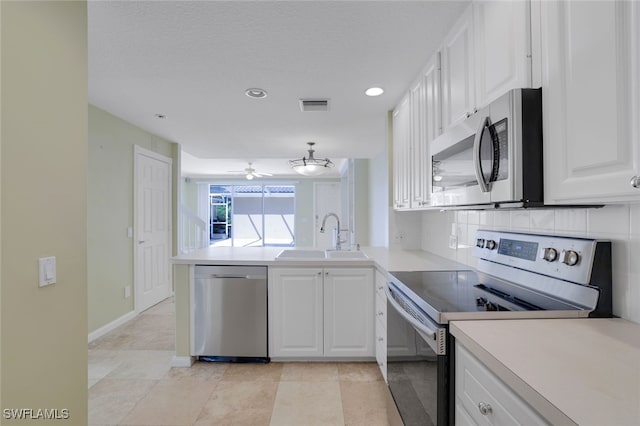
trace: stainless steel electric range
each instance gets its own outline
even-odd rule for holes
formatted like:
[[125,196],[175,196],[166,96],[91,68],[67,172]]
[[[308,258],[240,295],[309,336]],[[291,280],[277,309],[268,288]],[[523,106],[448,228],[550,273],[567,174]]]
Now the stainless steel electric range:
[[406,426],[421,425],[455,425],[454,410],[453,338],[448,332],[448,322],[455,320],[533,318],[550,318],[607,317],[612,315],[611,294],[611,242],[593,239],[478,230],[472,254],[478,258],[477,270],[390,272],[386,290],[387,299],[387,381],[398,413],[391,413],[391,423],[399,416]]

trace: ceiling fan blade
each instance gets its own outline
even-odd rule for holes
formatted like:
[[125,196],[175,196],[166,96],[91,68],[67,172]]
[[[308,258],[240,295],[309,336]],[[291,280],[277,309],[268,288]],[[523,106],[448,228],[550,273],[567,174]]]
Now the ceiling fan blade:
[[260,172],[254,172],[253,174],[257,176],[257,177],[268,176],[274,176],[270,173]]

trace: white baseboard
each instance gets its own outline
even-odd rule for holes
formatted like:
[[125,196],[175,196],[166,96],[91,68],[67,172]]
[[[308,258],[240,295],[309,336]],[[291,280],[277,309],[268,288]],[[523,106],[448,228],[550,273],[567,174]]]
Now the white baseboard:
[[90,343],[95,340],[111,331],[134,318],[139,314],[134,311],[128,313],[105,325],[92,332],[88,336],[88,342]]
[[195,358],[196,357],[188,356],[174,356],[171,362],[171,366],[174,367],[183,368],[187,368],[191,367],[194,362]]

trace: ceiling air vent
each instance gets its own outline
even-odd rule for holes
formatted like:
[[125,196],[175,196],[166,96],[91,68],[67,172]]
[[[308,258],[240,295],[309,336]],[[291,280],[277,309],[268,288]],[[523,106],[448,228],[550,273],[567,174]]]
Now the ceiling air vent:
[[329,107],[329,101],[325,99],[326,100],[318,99],[300,99],[299,102],[300,108],[302,112],[311,112],[324,111],[328,111]]

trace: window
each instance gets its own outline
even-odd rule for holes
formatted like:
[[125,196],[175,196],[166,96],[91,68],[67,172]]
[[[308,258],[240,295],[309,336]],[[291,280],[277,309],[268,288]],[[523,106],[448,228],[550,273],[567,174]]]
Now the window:
[[294,230],[295,208],[295,187],[291,185],[210,185],[210,236],[212,245],[220,245],[241,247],[256,246],[295,246]]

